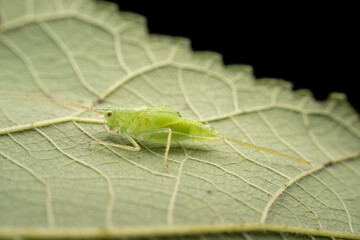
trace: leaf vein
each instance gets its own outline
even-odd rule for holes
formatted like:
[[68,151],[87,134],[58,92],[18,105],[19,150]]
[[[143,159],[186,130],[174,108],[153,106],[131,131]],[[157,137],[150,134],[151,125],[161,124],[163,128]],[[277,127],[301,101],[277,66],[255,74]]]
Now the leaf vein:
[[191,159],[195,161],[202,162],[208,164],[217,168],[228,174],[233,176],[241,180],[247,184],[264,193],[270,196],[272,195],[272,194],[259,186],[256,185],[250,182],[244,178],[237,174],[230,171],[219,165],[208,161],[193,157],[189,157],[189,159]]
[[[319,165],[305,172],[301,173],[295,177],[291,179],[276,192],[268,202],[265,208],[260,222],[264,224],[269,213],[271,207],[275,202],[281,195],[287,189],[293,184],[298,182],[300,180],[307,176],[312,175],[312,174],[325,168],[325,166],[323,165]],[[335,164],[341,162],[359,157],[360,157],[360,152],[356,152],[335,160],[334,159],[333,164]],[[301,185],[297,184],[300,187],[309,194],[311,195],[310,193],[301,187]],[[320,202],[326,206],[331,207],[329,206],[317,199]]]
[[312,174],[313,177],[318,180],[321,184],[327,188],[338,198],[342,205],[347,216],[348,220],[349,227],[351,232],[353,233],[354,231],[353,229],[351,216],[349,211],[344,201],[339,194],[335,191],[326,183],[319,177],[315,175]]
[[48,183],[40,176],[31,169],[24,165],[11,158],[2,152],[0,150],[0,154],[5,158],[9,160],[9,161],[23,169],[34,177],[43,185],[44,185],[46,193],[46,197],[45,201],[47,221],[49,227],[54,227],[55,225],[55,221],[52,204],[51,202],[52,200],[52,194],[51,189]]
[[43,22],[39,22],[38,24],[42,29],[56,45],[64,54],[69,61],[72,68],[78,79],[85,89],[94,94],[94,95],[99,97],[101,95],[96,90],[87,83],[82,73],[74,55],[73,54],[70,50],[60,38],[51,28],[47,23]]
[[46,97],[51,96],[50,92],[46,87],[41,80],[41,79],[35,69],[35,68],[31,62],[30,58],[17,46],[8,39],[4,35],[0,35],[0,41],[11,51],[23,62],[32,79],[33,79],[38,88],[45,94]]
[[106,222],[105,222],[107,227],[111,227],[112,225],[112,210],[114,206],[114,201],[115,197],[113,189],[112,183],[109,177],[100,170],[92,165],[85,162],[72,156],[68,153],[62,150],[47,134],[39,129],[36,128],[36,132],[37,131],[42,135],[60,152],[69,158],[78,163],[90,169],[98,174],[104,178],[107,184],[109,192],[109,201],[106,213]]
[[173,191],[170,199],[168,208],[167,213],[167,225],[173,225],[174,223],[174,214],[176,199],[179,189],[181,178],[182,170],[185,163],[187,159],[187,156],[186,156],[181,163],[179,168],[178,171],[178,175],[177,175]]

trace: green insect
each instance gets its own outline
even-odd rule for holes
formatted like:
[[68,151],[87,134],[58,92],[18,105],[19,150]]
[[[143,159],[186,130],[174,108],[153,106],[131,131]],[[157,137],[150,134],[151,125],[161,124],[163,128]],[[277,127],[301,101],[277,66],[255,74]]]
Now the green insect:
[[228,141],[279,156],[293,160],[301,163],[310,164],[308,161],[290,156],[271,150],[246,143],[227,137],[221,136],[214,127],[197,121],[184,118],[177,111],[166,109],[164,105],[157,107],[135,107],[131,108],[117,107],[95,108],[56,99],[52,98],[46,98],[26,96],[26,99],[4,98],[0,98],[4,100],[17,100],[24,101],[47,102],[79,108],[99,113],[103,115],[105,119],[105,125],[107,130],[115,134],[121,135],[127,139],[133,146],[122,145],[103,141],[91,141],[86,144],[89,145],[98,144],[115,147],[131,151],[139,151],[141,148],[137,142],[145,141],[153,143],[162,143],[166,145],[163,163],[166,168],[169,167],[167,161],[171,143],[190,141]]

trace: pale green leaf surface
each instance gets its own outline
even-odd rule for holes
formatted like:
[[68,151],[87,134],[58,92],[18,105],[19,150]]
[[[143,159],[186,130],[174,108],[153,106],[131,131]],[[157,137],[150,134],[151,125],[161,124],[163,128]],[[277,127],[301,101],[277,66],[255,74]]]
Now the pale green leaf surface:
[[[223,66],[219,55],[207,52],[193,53],[186,39],[148,35],[143,17],[134,14],[121,12],[112,4],[89,1],[21,1],[1,0],[0,5],[0,92],[50,96],[92,106],[99,98],[103,100],[98,106],[116,105],[123,106],[158,106],[162,104],[181,113],[183,117],[208,122],[224,135],[310,161],[313,165],[309,166],[252,149],[225,142],[192,143],[174,144],[169,152],[171,172],[162,166],[163,145],[144,143],[140,153],[96,145],[88,147],[84,143],[96,139],[128,144],[123,138],[105,134],[101,121],[94,114],[77,109],[45,103],[0,101],[0,237],[29,236],[37,237],[66,236],[158,236],[215,234],[207,238],[265,239],[289,239],[300,233],[299,239],[311,239],[305,235],[351,238],[359,238],[360,224],[360,127],[358,117],[341,94],[334,94],[324,103],[315,102],[307,91],[292,92],[290,84],[277,80],[255,80],[249,66]],[[278,232],[264,235],[261,230]],[[332,160],[333,165],[323,165]],[[228,231],[236,233],[227,235]]]

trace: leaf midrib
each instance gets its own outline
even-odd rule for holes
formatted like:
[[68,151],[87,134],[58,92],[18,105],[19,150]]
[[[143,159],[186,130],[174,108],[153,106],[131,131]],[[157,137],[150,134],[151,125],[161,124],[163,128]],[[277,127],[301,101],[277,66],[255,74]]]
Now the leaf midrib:
[[10,238],[15,235],[19,235],[26,238],[46,239],[51,238],[72,238],[76,239],[81,238],[130,237],[148,237],[181,236],[193,236],[206,234],[235,233],[254,232],[265,231],[277,233],[286,233],[325,237],[330,237],[350,239],[360,239],[360,233],[355,233],[345,232],[313,228],[309,228],[290,226],[272,224],[252,223],[245,224],[206,224],[198,225],[194,224],[188,225],[158,226],[160,225],[146,226],[134,226],[110,228],[64,228],[52,228],[54,229],[40,227],[32,228],[0,228],[0,238]]

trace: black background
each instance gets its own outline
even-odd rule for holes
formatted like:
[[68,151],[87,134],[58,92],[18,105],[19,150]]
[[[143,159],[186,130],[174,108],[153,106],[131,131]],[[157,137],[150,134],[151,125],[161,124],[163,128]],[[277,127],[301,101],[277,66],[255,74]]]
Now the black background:
[[[230,3],[216,1],[215,3],[196,1],[191,2],[181,1],[145,1],[141,3],[134,1],[111,1],[117,2],[121,11],[128,11],[140,14],[146,18],[150,33],[184,37],[190,39],[192,47],[195,51],[207,50],[216,52],[222,55],[225,64],[244,64],[251,65],[257,78],[268,77],[284,79],[293,83],[294,89],[309,89],[317,100],[325,100],[330,92],[340,92],[346,94],[350,103],[359,111],[360,107],[358,92],[359,75],[357,71],[359,54],[358,45],[360,40],[356,33],[359,32],[359,20],[355,14],[356,7],[349,5],[339,5],[327,3],[323,5],[288,4],[260,3],[251,4],[241,1]],[[200,3],[204,5],[194,5]]]

